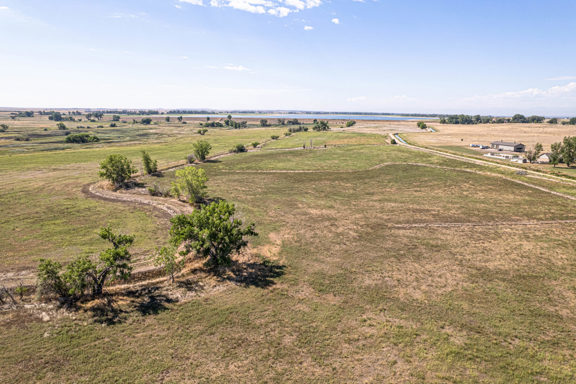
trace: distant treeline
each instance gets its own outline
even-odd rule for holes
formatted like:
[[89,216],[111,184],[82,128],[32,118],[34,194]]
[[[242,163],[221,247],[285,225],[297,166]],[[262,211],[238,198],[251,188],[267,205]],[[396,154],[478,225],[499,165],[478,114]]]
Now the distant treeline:
[[[444,124],[460,124],[464,125],[483,124],[493,124],[516,123],[542,123],[546,121],[546,117],[536,115],[527,117],[521,114],[517,114],[510,118],[489,116],[471,115],[444,115],[439,117],[439,123]],[[561,123],[565,125],[576,125],[576,118],[572,118]],[[559,122],[557,118],[550,118],[547,122],[551,124],[558,124]]]

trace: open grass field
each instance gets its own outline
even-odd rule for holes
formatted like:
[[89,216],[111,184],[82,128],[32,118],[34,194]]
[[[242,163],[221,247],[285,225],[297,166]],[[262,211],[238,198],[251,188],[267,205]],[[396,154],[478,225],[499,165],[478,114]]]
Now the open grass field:
[[[371,123],[360,132],[301,133],[265,144],[263,150],[224,157],[201,165],[208,173],[208,195],[234,201],[242,218],[254,222],[260,235],[251,242],[252,249],[277,267],[278,274],[263,277],[259,284],[230,284],[204,291],[191,282],[195,297],[177,302],[151,295],[149,305],[126,311],[105,322],[84,312],[43,321],[33,316],[0,314],[0,383],[42,382],[95,383],[99,382],[164,383],[294,382],[509,383],[541,382],[567,383],[576,381],[576,254],[573,237],[576,221],[575,201],[514,182],[518,180],[576,196],[575,187],[517,175],[508,171],[453,160],[386,144],[383,134],[391,130],[388,122]],[[154,130],[167,130],[163,138],[129,139],[72,149],[43,151],[30,147],[25,154],[9,153],[0,154],[0,205],[5,216],[0,228],[0,272],[32,267],[39,256],[49,256],[66,261],[78,252],[97,249],[96,229],[107,222],[137,235],[136,247],[142,256],[167,239],[168,222],[156,212],[140,207],[87,199],[81,192],[82,185],[96,180],[97,163],[109,153],[125,153],[139,165],[140,150],[146,149],[163,164],[184,159],[198,135],[181,131],[182,127],[158,124]],[[225,151],[237,143],[263,142],[286,128],[251,128],[243,130],[212,129],[205,137],[214,147],[213,152]],[[145,177],[143,183],[169,185],[174,176],[171,171],[160,178]],[[282,151],[273,149],[297,148],[310,141],[327,149]]]
[[[471,149],[469,144],[477,144],[490,145],[490,142],[499,140],[525,143],[527,149],[533,148],[536,143],[541,143],[544,147],[544,152],[549,152],[551,143],[560,142],[567,136],[576,136],[576,127],[571,125],[551,124],[544,123],[540,124],[491,124],[463,125],[441,124],[432,121],[428,123],[438,131],[432,134],[425,132],[406,133],[405,137],[417,144],[463,154],[481,156],[485,151]],[[524,167],[547,172],[551,172],[576,177],[576,168],[568,168],[562,164],[555,168],[547,164],[531,164]]]

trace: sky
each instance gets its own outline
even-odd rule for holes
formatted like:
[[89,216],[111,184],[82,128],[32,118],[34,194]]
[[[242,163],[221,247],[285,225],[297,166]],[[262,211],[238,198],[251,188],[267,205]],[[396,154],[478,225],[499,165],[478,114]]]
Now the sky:
[[155,108],[265,109],[284,110],[435,113],[473,113],[499,115],[518,113],[552,116],[574,116],[576,110],[576,1],[487,0],[64,0],[0,0],[0,107]]

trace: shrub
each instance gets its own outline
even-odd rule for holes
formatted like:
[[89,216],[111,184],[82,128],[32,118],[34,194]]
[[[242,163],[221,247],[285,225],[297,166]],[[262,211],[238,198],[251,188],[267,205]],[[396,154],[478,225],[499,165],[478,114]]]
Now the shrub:
[[57,128],[60,130],[67,130],[67,128],[65,124],[61,122],[57,124]]
[[110,127],[117,127],[117,124],[116,123],[112,123],[111,122]]
[[4,132],[8,130],[9,126],[6,124],[0,124],[0,132]]
[[207,264],[211,266],[226,265],[230,263],[232,254],[240,252],[248,243],[245,237],[258,235],[254,229],[254,223],[244,227],[243,222],[235,217],[235,206],[225,201],[217,201],[194,211],[189,215],[178,215],[171,219],[172,226],[170,232],[172,245],[177,247],[184,243],[186,252],[194,251],[197,256],[207,258]]
[[259,142],[254,142],[252,143],[251,144],[251,145],[253,148],[257,148],[260,144]]
[[17,137],[13,140],[18,141],[30,141],[30,137],[26,135],[22,135]]
[[212,148],[210,144],[206,141],[205,140],[201,140],[193,144],[193,152],[196,158],[197,159],[202,162],[205,161],[209,153]]
[[391,139],[391,143],[392,145],[396,145],[397,143],[395,139]]
[[203,169],[190,166],[183,169],[177,170],[175,173],[176,177],[176,181],[172,183],[172,192],[178,199],[182,195],[187,195],[189,203],[200,203],[206,195],[206,183],[208,179],[204,170]]
[[142,118],[140,122],[142,124],[146,125],[150,125],[152,123],[152,119],[147,117],[148,118]]
[[148,192],[151,196],[164,197],[168,197],[171,195],[170,190],[162,188],[156,184],[152,185],[154,186],[147,188]]
[[99,142],[101,140],[96,136],[94,136],[87,133],[78,133],[74,134],[70,134],[66,136],[66,140],[64,140],[68,143],[74,143],[78,144],[85,143]]
[[132,163],[126,156],[118,154],[111,154],[104,161],[100,163],[100,167],[99,176],[106,179],[111,182],[117,187],[125,186],[125,184],[137,170],[134,168]]
[[290,127],[288,130],[288,132],[294,133],[301,132],[306,132],[308,131],[308,127],[305,127],[301,125],[297,127]]
[[315,131],[326,131],[331,130],[327,121],[319,121],[315,120],[314,125],[312,129]]
[[350,120],[346,122],[346,127],[351,127],[355,125],[356,123],[356,121],[352,120]]
[[186,159],[188,164],[193,164],[195,160],[195,156],[193,154],[189,154],[191,155],[188,155]]
[[285,131],[284,136],[290,136],[293,134],[290,132],[286,132]]
[[276,140],[279,139],[279,136],[277,135],[272,135],[271,138],[272,140]]
[[238,144],[233,147],[235,148],[232,148],[231,152],[236,153],[238,153],[247,152],[247,151],[246,147],[242,144]]
[[196,132],[201,135],[205,135],[205,133],[209,130],[205,128],[201,129],[200,129]]
[[158,172],[158,167],[157,160],[152,160],[151,156],[146,151],[142,151],[142,159],[144,170],[145,173],[149,175],[154,174]]

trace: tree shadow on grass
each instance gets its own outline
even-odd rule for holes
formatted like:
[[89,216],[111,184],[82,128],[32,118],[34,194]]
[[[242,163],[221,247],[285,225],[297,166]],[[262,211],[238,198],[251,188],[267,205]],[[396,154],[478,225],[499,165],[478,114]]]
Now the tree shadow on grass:
[[159,287],[144,287],[144,288],[129,290],[119,295],[106,295],[92,302],[87,306],[87,310],[91,313],[94,321],[101,324],[112,325],[124,322],[132,315],[137,313],[142,316],[155,315],[169,309],[167,305],[176,302],[176,300],[160,292]]
[[219,274],[220,279],[238,284],[247,287],[267,288],[273,286],[275,283],[275,279],[285,275],[285,266],[264,260],[263,262],[234,262],[227,270],[228,274]]

